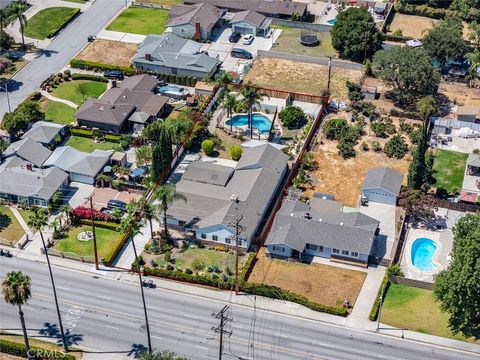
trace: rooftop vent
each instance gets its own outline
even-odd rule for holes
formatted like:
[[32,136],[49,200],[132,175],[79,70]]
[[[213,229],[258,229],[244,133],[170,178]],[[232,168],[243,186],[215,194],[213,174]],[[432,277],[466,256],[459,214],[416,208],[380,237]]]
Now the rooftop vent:
[[232,194],[230,198],[230,199],[232,202],[236,202],[237,204],[238,200],[238,194]]

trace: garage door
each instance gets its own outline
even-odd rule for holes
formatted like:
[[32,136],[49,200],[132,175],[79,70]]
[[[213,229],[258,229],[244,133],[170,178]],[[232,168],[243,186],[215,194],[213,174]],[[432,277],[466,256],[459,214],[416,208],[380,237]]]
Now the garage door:
[[79,182],[92,185],[94,182],[94,181],[93,177],[80,174],[72,173],[70,173],[70,177],[71,181]]
[[254,32],[252,28],[237,26],[234,27],[234,32],[238,32],[242,34],[254,34]]
[[395,205],[396,201],[396,197],[388,193],[384,192],[383,193],[380,189],[375,191],[364,191],[364,195],[366,196],[369,201],[374,202],[389,204]]

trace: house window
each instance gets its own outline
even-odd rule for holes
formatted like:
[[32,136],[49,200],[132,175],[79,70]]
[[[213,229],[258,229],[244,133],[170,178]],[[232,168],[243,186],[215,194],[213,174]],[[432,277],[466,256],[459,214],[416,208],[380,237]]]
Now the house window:
[[318,247],[315,245],[311,244],[307,244],[307,249],[315,251],[317,251]]
[[342,255],[349,255],[349,251],[347,250],[342,250]]
[[286,250],[282,247],[273,246],[272,249],[274,251],[283,252]]
[[318,246],[318,250],[319,252],[323,252],[324,251],[324,247],[322,246]]
[[179,226],[184,227],[186,224],[186,222],[184,221],[180,221],[178,222]]
[[181,29],[181,33],[186,33],[186,29],[182,28]]
[[359,256],[358,252],[352,252],[351,255],[353,257],[358,257]]
[[339,253],[339,249],[333,248],[332,251],[334,254],[338,254]]
[[205,233],[201,233],[201,239],[206,239],[207,237]]
[[218,236],[216,235],[212,235],[212,240],[214,241],[218,241]]
[[225,243],[230,244],[231,244],[231,241],[232,239],[228,237],[225,239]]

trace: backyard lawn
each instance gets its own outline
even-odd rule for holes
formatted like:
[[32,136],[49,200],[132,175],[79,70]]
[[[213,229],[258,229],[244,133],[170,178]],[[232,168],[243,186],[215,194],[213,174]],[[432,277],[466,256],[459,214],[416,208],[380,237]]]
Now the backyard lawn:
[[76,110],[68,105],[58,102],[52,101],[47,99],[43,99],[41,103],[41,108],[45,115],[45,119],[59,124],[70,125],[74,120],[73,116]]
[[216,130],[215,132],[215,136],[217,136],[220,141],[220,145],[216,147],[215,151],[216,150],[219,154],[219,157],[227,159],[231,159],[231,156],[229,150],[231,146],[236,145],[241,145],[242,141],[236,138],[234,138],[226,134],[222,131],[220,130]]
[[436,150],[434,154],[433,175],[434,180],[432,184],[436,189],[444,189],[449,193],[453,193],[462,189],[466,163],[469,154],[445,150]]
[[10,245],[21,239],[25,232],[12,212],[7,206],[0,206],[0,243]]
[[331,43],[331,37],[329,32],[318,32],[317,35],[320,41],[319,46],[305,46],[300,43],[300,36],[302,31],[303,30],[289,27],[281,27],[282,32],[275,43],[272,47],[272,51],[274,51],[302,55],[320,57],[326,58],[330,56],[336,58],[338,56]]
[[56,88],[52,89],[51,95],[59,98],[71,101],[80,106],[84,101],[83,96],[76,92],[76,86],[79,84],[86,84],[87,92],[85,98],[92,97],[97,98],[106,91],[107,87],[107,83],[102,82],[98,81],[78,80],[73,80],[75,81],[64,82],[58,85]]
[[[79,256],[94,256],[93,240],[87,241],[82,241],[78,240],[77,235],[82,232],[87,231],[91,231],[92,227],[89,225],[82,225],[80,226],[71,228],[64,238],[60,240],[54,245],[54,249],[63,252],[73,253]],[[118,232],[100,227],[96,226],[96,230],[97,248],[99,257],[101,258],[106,256],[120,239],[122,234]]]
[[42,40],[53,36],[81,10],[77,8],[59,7],[52,7],[41,10],[29,19],[25,28],[25,36],[36,39]]
[[92,152],[97,149],[102,150],[119,150],[120,146],[118,143],[108,142],[107,141],[98,143],[93,141],[93,139],[83,137],[75,136],[71,136],[67,142],[65,146],[70,146],[78,150],[85,152]]
[[434,299],[433,291],[408,286],[399,284],[391,284],[386,296],[381,313],[381,322],[396,327],[433,335],[451,338],[457,340],[470,341],[461,335],[453,335],[448,327],[448,321],[449,315],[441,311],[439,305]]
[[108,27],[107,30],[147,35],[152,34],[161,34],[165,31],[165,26],[168,20],[168,10],[156,9],[151,9],[130,7],[122,12]]

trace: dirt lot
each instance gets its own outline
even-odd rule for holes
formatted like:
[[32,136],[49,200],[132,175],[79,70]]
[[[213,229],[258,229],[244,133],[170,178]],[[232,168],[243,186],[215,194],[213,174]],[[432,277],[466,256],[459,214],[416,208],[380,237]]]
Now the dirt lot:
[[136,44],[101,39],[97,39],[87,45],[75,58],[80,60],[96,62],[105,64],[116,65],[124,67],[128,67],[131,65],[130,61],[137,49],[138,45]]
[[[307,63],[302,63],[285,60],[265,58],[257,58],[254,62],[253,66],[245,78],[246,81],[252,81],[254,84],[268,88],[304,93],[315,95],[321,95],[326,88],[327,84],[328,68],[325,66]],[[360,71],[333,68],[331,86],[331,99],[347,99],[348,92],[346,86],[347,79],[354,82],[359,82],[362,76]]]
[[356,300],[366,276],[366,272],[345,269],[334,266],[319,264],[307,264],[287,262],[282,260],[270,260],[265,255],[265,251],[263,248],[248,280],[248,282],[262,283],[276,286],[305,296],[315,302],[330,306],[341,306],[344,300],[347,299],[353,304]]
[[[465,84],[452,83],[448,83],[442,82],[439,86],[438,92],[443,95],[447,97],[451,102],[454,102],[460,105],[480,106],[480,89],[470,88],[465,86]],[[480,85],[480,83],[477,79],[477,84]]]

